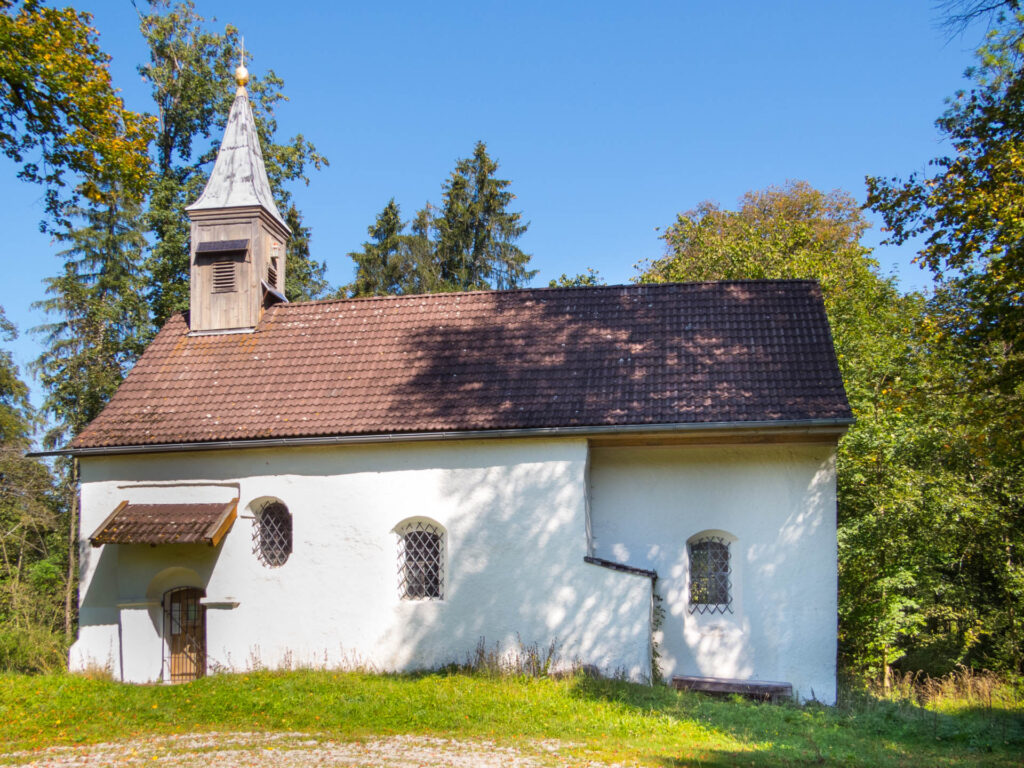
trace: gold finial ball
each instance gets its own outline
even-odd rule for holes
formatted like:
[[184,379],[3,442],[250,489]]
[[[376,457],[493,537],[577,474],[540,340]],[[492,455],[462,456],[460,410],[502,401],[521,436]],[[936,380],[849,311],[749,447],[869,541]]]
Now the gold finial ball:
[[245,87],[249,80],[249,73],[247,69],[244,65],[241,65],[236,68],[234,75],[237,83],[240,87]]

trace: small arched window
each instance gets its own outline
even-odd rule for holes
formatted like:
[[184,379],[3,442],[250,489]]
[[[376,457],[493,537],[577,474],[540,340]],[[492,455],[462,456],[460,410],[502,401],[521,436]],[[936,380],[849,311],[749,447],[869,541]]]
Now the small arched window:
[[442,599],[444,588],[444,530],[440,525],[428,520],[418,520],[403,524],[395,530],[398,535],[398,561],[399,595],[402,600],[419,600]]
[[255,513],[253,535],[253,551],[266,567],[278,567],[283,565],[291,554],[293,541],[292,516],[285,504],[276,500],[270,500],[262,505]]
[[732,612],[732,594],[729,540],[721,536],[706,535],[689,541],[690,583],[690,604],[689,609],[691,613],[721,613]]

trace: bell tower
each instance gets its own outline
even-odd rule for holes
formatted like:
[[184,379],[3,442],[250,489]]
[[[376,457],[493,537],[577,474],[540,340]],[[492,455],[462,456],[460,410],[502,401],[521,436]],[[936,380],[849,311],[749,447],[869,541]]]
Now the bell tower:
[[186,208],[191,224],[190,329],[194,334],[254,330],[267,306],[285,300],[284,289],[286,252],[290,231],[274,202],[246,89],[249,76],[243,60],[235,72],[237,88],[213,171],[200,198]]

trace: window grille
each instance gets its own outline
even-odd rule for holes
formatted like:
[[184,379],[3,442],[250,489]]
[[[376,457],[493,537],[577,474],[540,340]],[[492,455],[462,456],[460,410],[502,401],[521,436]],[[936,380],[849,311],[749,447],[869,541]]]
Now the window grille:
[[729,542],[721,537],[712,536],[701,538],[689,544],[690,560],[690,613],[732,613],[731,579]]
[[425,521],[419,521],[408,524],[399,531],[398,548],[398,561],[399,595],[401,599],[415,600],[426,599],[442,599],[443,595],[444,572],[443,529],[432,523]]
[[292,551],[293,536],[292,527],[292,516],[284,504],[277,501],[268,502],[255,516],[252,538],[254,555],[267,567],[279,567],[286,562]]
[[237,290],[236,285],[236,270],[234,261],[218,261],[212,263],[212,292],[216,294],[221,293],[235,292]]
[[267,283],[272,287],[276,288],[278,279],[278,257],[272,256],[269,260],[267,270]]

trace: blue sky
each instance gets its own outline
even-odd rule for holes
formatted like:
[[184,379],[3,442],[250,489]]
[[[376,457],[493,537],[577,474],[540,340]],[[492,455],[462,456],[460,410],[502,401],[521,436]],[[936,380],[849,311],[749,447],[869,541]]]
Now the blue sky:
[[[366,240],[366,228],[393,195],[409,219],[425,201],[440,202],[442,181],[478,140],[485,140],[530,227],[520,246],[532,255],[537,285],[593,267],[611,284],[630,281],[638,262],[660,256],[659,230],[705,198],[730,206],[746,191],[801,178],[822,189],[843,188],[862,201],[865,175],[906,175],[945,150],[933,122],[962,81],[984,30],[975,28],[952,40],[938,25],[939,12],[931,0],[836,2],[531,2],[447,2],[335,3],[196,0],[199,13],[239,27],[255,57],[254,74],[271,67],[283,78],[290,101],[278,110],[281,135],[305,134],[330,161],[330,167],[313,175],[310,186],[295,189],[297,202],[313,230],[312,255],[326,264],[333,285],[352,280],[351,260],[345,255]],[[27,331],[46,319],[29,305],[43,296],[42,279],[61,268],[54,245],[37,230],[43,210],[42,190],[15,180],[15,166],[0,161],[0,224],[7,237],[7,270],[0,301],[23,334],[11,347],[22,370],[39,352],[38,340]],[[103,47],[113,56],[112,73],[130,108],[149,111],[148,92],[135,69],[147,56],[130,0],[81,1],[75,7],[93,13]],[[930,278],[911,264],[913,248],[878,247],[874,256],[907,290],[925,287]],[[882,239],[877,227],[867,237],[870,246]]]

